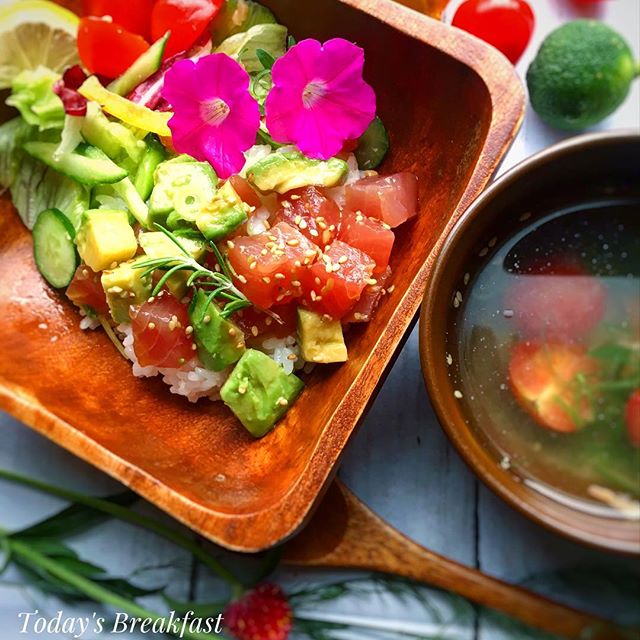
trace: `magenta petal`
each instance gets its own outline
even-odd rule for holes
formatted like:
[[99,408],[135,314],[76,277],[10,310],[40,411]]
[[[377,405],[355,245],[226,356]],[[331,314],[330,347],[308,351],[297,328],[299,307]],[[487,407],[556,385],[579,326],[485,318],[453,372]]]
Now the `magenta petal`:
[[346,141],[361,136],[376,115],[376,99],[374,91],[363,79],[364,53],[361,48],[343,39],[335,38],[322,45],[314,40],[305,40],[294,46],[273,65],[272,74],[274,87],[267,98],[265,106],[267,128],[276,142],[296,144],[305,154],[315,158],[327,159],[339,153]]
[[196,61],[180,60],[167,72],[162,95],[172,106],[174,114],[169,122],[174,146],[178,152],[188,154],[201,161],[209,161],[220,177],[225,178],[240,171],[244,164],[244,152],[254,144],[260,121],[260,113],[258,104],[249,93],[250,76],[236,61],[224,54],[211,54]]

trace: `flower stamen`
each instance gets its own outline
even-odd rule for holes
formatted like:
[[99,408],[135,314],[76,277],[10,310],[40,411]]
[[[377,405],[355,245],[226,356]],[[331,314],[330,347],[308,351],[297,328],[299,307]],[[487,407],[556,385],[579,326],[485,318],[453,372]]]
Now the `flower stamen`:
[[304,107],[311,110],[327,93],[328,89],[326,83],[320,80],[314,80],[306,85],[305,89],[303,90],[302,99]]
[[212,126],[219,126],[226,120],[231,110],[228,104],[220,98],[216,98],[212,100],[203,102],[200,110],[201,116],[205,122]]

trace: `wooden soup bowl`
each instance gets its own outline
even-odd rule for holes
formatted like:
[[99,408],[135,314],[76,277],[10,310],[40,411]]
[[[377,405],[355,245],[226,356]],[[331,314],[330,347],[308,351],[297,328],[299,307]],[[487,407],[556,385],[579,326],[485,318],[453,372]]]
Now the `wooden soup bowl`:
[[[631,520],[618,519],[574,508],[569,500],[550,497],[539,483],[534,484],[500,465],[501,455],[481,429],[494,417],[483,412],[477,429],[472,426],[466,401],[455,397],[454,390],[460,389],[456,321],[462,307],[453,303],[457,292],[465,296],[476,272],[492,255],[487,242],[496,247],[524,226],[520,219],[526,213],[532,214],[525,224],[529,225],[538,216],[591,200],[607,200],[623,197],[640,201],[640,134],[625,131],[581,136],[554,146],[528,159],[496,181],[468,210],[447,238],[426,291],[420,326],[420,349],[425,380],[436,412],[444,429],[464,459],[488,486],[523,514],[550,529],[567,537],[602,549],[635,554],[640,553],[640,522]],[[447,364],[447,354],[452,354],[451,364]]]

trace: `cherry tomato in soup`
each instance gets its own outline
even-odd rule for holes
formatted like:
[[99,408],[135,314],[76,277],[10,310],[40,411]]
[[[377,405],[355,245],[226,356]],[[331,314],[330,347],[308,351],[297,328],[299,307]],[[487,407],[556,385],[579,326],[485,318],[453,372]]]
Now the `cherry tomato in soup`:
[[101,283],[101,272],[95,272],[86,265],[82,263],[77,269],[75,274],[67,289],[66,294],[69,299],[77,306],[81,308],[87,307],[99,315],[107,315],[109,312],[106,295]]
[[148,39],[150,36],[150,18],[154,0],[83,0],[83,15],[97,17],[110,16],[113,22],[134,33],[142,36]]
[[150,299],[140,306],[131,308],[132,328],[134,340],[134,350],[141,366],[153,366],[165,368],[178,368],[193,358],[195,354],[193,347],[193,334],[185,331],[190,324],[187,305],[180,302],[170,293],[163,291],[158,296]]
[[169,29],[171,33],[164,54],[165,59],[183,51],[188,50],[204,32],[207,27],[219,12],[225,0],[157,0],[153,8],[151,16],[151,33],[154,40],[161,38]]
[[514,64],[519,60],[529,43],[533,32],[535,21],[534,14],[529,4],[524,0],[467,0],[460,5],[452,21],[453,25],[466,31],[478,37],[498,49]]
[[118,77],[143,53],[149,48],[149,44],[139,35],[132,33],[115,23],[99,18],[88,17],[80,20],[78,31],[77,42],[79,55],[83,64],[90,72],[104,76],[111,79]]
[[640,389],[636,389],[628,399],[625,409],[625,421],[627,429],[627,433],[630,441],[636,447],[640,447]]
[[575,383],[576,376],[581,376],[589,381],[597,378],[598,370],[598,362],[589,356],[584,346],[553,343],[519,342],[512,347],[509,365],[509,379],[512,391],[516,399],[525,411],[539,424],[545,428],[564,433],[574,432],[593,418],[593,408],[589,400]]
[[584,338],[595,329],[604,316],[606,304],[606,290],[599,279],[590,275],[578,266],[562,264],[518,275],[511,286],[507,289],[504,300],[505,308],[513,311],[513,320],[523,338],[532,339],[559,340],[569,342],[578,341]]

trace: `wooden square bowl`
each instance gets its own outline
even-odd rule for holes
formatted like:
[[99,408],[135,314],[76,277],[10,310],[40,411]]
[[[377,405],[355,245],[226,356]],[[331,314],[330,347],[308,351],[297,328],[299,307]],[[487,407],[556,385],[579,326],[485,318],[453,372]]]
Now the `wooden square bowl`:
[[373,322],[348,332],[349,361],[340,367],[319,367],[307,380],[306,390],[282,423],[263,440],[253,440],[221,403],[199,402],[196,406],[171,394],[160,380],[134,378],[129,367],[102,332],[82,332],[74,306],[44,283],[33,264],[31,238],[6,199],[0,205],[0,406],[54,441],[109,474],[211,540],[234,550],[255,551],[277,544],[301,527],[335,470],[342,451],[371,400],[417,312],[438,243],[488,181],[519,127],[524,112],[524,93],[511,65],[498,52],[471,36],[386,0],[323,0],[302,3],[298,0],[268,0],[264,1],[297,39],[343,37],[361,44],[367,53],[366,75],[378,94],[380,113],[390,132],[391,150],[382,172],[409,170],[420,176],[421,215],[399,231],[392,261],[395,290],[385,298]]

